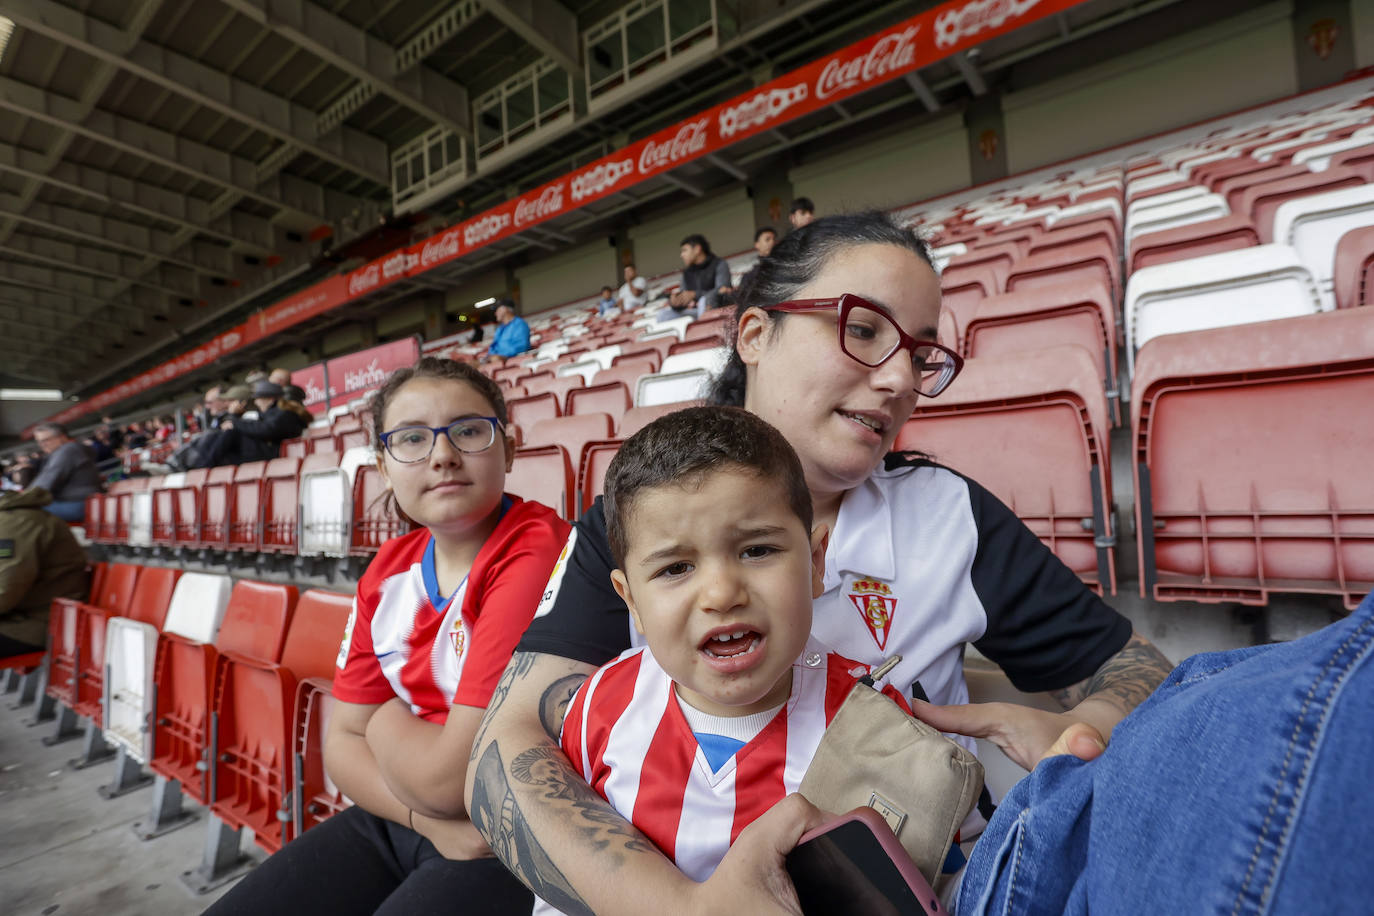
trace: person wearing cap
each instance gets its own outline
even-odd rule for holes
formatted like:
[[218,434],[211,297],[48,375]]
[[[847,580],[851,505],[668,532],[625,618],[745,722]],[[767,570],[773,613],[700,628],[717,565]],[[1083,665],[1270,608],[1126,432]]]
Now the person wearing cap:
[[[300,435],[306,424],[298,415],[282,407],[278,402],[283,393],[281,386],[263,379],[256,382],[251,391],[252,402],[257,407],[258,419],[249,419],[241,416],[227,418],[221,425],[224,434],[216,439],[211,456],[214,465],[239,464],[250,461],[271,459],[278,456],[281,442]],[[231,388],[230,396],[237,393]]]

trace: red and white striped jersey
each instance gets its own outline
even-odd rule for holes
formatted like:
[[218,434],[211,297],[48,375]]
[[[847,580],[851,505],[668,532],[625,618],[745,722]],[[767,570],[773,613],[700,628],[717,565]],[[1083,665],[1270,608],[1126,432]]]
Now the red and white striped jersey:
[[510,496],[500,522],[484,544],[464,580],[452,597],[439,594],[434,567],[432,535],[424,528],[384,543],[360,581],[340,650],[332,693],[337,699],[357,704],[378,704],[399,696],[422,719],[443,724],[453,703],[484,708],[535,609],[569,531],[569,525],[547,506]]
[[[571,700],[563,726],[562,745],[575,770],[695,881],[709,877],[742,829],[799,786],[828,723],[867,666],[845,659],[813,641],[794,665],[791,696],[771,721],[717,770],[713,770],[680,709],[671,679],[646,648],[632,649],[596,672]],[[884,690],[905,708],[900,696],[890,689]]]

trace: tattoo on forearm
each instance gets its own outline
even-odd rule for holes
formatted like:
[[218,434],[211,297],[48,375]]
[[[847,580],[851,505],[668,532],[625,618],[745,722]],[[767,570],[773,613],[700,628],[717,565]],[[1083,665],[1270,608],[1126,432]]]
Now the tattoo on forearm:
[[562,725],[565,718],[568,706],[572,698],[588,676],[584,674],[575,674],[562,677],[547,688],[541,697],[539,708],[540,721],[546,733],[556,742],[560,739]]
[[528,825],[508,781],[497,742],[493,741],[483,753],[477,769],[470,814],[474,824],[487,841],[498,858],[538,896],[559,910],[574,916],[592,916],[593,912],[544,850]]
[[1071,708],[1090,696],[1107,700],[1127,714],[1147,698],[1174,667],[1161,652],[1139,634],[1133,634],[1126,646],[1110,659],[1091,677],[1068,688],[1052,692],[1052,696],[1066,708]]
[[516,680],[524,677],[533,668],[536,656],[532,653],[524,653],[516,652],[505,669],[490,699],[474,740],[469,763],[475,761],[484,742],[489,725],[495,713],[503,703]]
[[550,801],[568,801],[588,824],[575,824],[583,838],[580,848],[601,851],[612,848],[621,839],[620,848],[637,852],[651,851],[653,847],[603,798],[592,789],[572,767],[561,750],[550,746],[536,746],[518,754],[511,765],[511,776],[520,783],[544,789],[544,799]]

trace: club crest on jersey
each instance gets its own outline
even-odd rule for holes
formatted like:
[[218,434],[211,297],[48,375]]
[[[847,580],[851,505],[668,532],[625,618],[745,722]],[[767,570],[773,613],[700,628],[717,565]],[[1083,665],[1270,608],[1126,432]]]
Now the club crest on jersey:
[[891,589],[887,584],[876,580],[861,579],[854,582],[848,597],[862,617],[879,649],[884,649],[890,633],[898,599],[891,596]]
[[454,626],[449,635],[451,641],[454,649],[455,657],[461,658],[465,647],[466,638],[461,619],[455,622]]

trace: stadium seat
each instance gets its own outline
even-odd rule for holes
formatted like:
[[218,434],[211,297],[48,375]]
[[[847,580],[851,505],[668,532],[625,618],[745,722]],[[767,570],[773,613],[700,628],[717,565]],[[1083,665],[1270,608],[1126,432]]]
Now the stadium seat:
[[578,414],[600,413],[608,415],[614,425],[618,425],[625,412],[633,405],[629,388],[624,381],[611,381],[606,383],[599,382],[595,385],[570,391],[567,396],[567,413],[571,415]]
[[896,448],[918,450],[973,478],[1001,499],[1063,562],[1099,593],[1115,593],[1114,523],[1112,507],[1106,403],[1092,354],[1078,345],[1066,344],[1008,360],[968,359],[957,383],[938,399],[923,399],[896,439]]
[[50,655],[46,693],[73,710],[78,706],[82,676],[93,670],[103,674],[104,643],[103,616],[101,622],[102,628],[95,638],[99,661],[94,661],[89,657],[92,649],[87,618],[101,611],[123,613],[131,601],[141,567],[133,564],[108,563],[98,582],[93,581],[88,603],[66,598],[54,599],[50,607],[49,625],[49,647]]
[[235,466],[221,466],[210,469],[200,489],[199,524],[194,546],[204,549],[225,550],[227,546],[229,532],[230,490],[236,470]]
[[179,548],[198,546],[201,532],[202,490],[208,478],[209,470],[202,468],[185,472],[182,485],[174,488],[170,488],[173,514],[172,521],[173,545]]
[[1130,275],[1124,306],[1128,368],[1134,374],[1134,352],[1155,336],[1307,314],[1321,309],[1321,300],[1311,272],[1299,259],[1297,252],[1287,245],[1264,245],[1143,268]]
[[148,548],[152,546],[154,503],[154,489],[162,487],[164,478],[154,478],[150,480],[151,485],[130,494],[127,545],[136,548]]
[[1337,245],[1334,266],[1333,291],[1336,307],[1342,309],[1374,304],[1374,225],[1350,230],[1342,235]]
[[1132,392],[1137,524],[1142,595],[1156,599],[1264,604],[1273,592],[1298,592],[1339,595],[1350,609],[1374,587],[1374,549],[1370,510],[1374,503],[1374,479],[1366,466],[1374,448],[1374,424],[1360,422],[1374,402],[1374,322],[1364,310],[1354,309],[1156,338],[1140,351]]
[[1315,172],[1323,171],[1330,167],[1333,158],[1338,154],[1356,150],[1374,155],[1374,129],[1366,127],[1356,131],[1352,135],[1342,139],[1306,147],[1296,152],[1290,161],[1294,164],[1306,166]]
[[105,739],[125,748],[127,755],[144,764],[150,759],[153,736],[152,707],[154,683],[154,664],[159,632],[163,627],[186,628],[186,621],[202,615],[220,620],[229,600],[232,584],[229,576],[190,572],[179,575],[163,614],[155,619],[118,616],[109,622],[107,640],[108,679],[105,686],[106,706],[110,714],[105,726]]
[[1131,271],[1154,265],[1254,246],[1260,244],[1258,233],[1248,215],[1231,215],[1137,236],[1132,242],[1129,261]]
[[331,676],[352,605],[352,595],[312,590],[301,596],[291,617],[279,663],[273,658],[251,657],[226,649],[219,658],[213,699],[215,792],[211,811],[232,829],[252,829],[256,843],[270,854],[293,837],[288,787],[293,784],[293,745],[291,729],[298,680]]
[[674,373],[656,373],[642,376],[637,383],[635,398],[635,406],[647,407],[686,401],[705,399],[713,374],[705,369],[696,368]]
[[1224,198],[1214,192],[1143,210],[1135,220],[1128,220],[1126,235],[1128,241],[1145,234],[1230,215],[1230,210]]
[[283,457],[293,457],[304,458],[309,452],[309,447],[305,438],[295,438],[282,441],[279,454]]
[[596,497],[602,494],[604,479],[608,466],[623,442],[623,438],[610,440],[590,441],[585,444],[582,450],[577,473],[578,517],[590,508]]
[[1074,244],[1061,246],[1029,256],[1012,268],[1006,282],[1006,292],[1022,292],[1044,286],[1057,286],[1067,281],[1103,284],[1114,302],[1119,297],[1120,285],[1119,251],[1101,238],[1084,240]]
[[296,458],[279,458],[268,462],[263,475],[259,529],[259,539],[256,549],[268,553],[295,553],[297,546],[297,531],[299,500],[299,480],[301,461]]
[[294,744],[293,836],[297,836],[352,804],[331,780],[325,770],[323,756],[323,743],[333,702],[330,678],[304,678],[299,682],[295,699],[292,729]]
[[1355,170],[1347,168],[1332,168],[1325,172],[1300,175],[1254,186],[1246,190],[1242,196],[1241,211],[1249,213],[1257,228],[1262,242],[1266,243],[1278,240],[1275,233],[1276,226],[1274,217],[1278,208],[1284,203],[1347,188],[1364,189],[1366,180]]
[[156,721],[150,766],[161,777],[179,781],[182,791],[206,806],[216,798],[214,779],[216,750],[211,741],[211,691],[218,656],[227,653],[265,661],[278,660],[297,596],[296,587],[242,580],[235,584],[221,618],[214,617],[215,607],[191,608],[183,620],[170,614],[158,643],[155,670]]
[[159,484],[152,492],[152,515],[151,519],[150,544],[155,547],[171,547],[175,541],[175,492],[186,485],[187,472],[177,472],[162,477]]
[[[267,461],[252,461],[238,465],[229,488],[227,515],[228,519],[226,548],[231,551],[257,551],[260,540],[260,527],[263,480],[267,465]],[[277,461],[296,462],[300,459],[288,458]]]
[[507,402],[507,411],[510,422],[519,426],[523,429],[528,429],[541,420],[555,418],[562,415],[562,397],[552,392],[544,392]]
[[1353,229],[1374,225],[1374,185],[1362,185],[1287,201],[1279,205],[1275,212],[1273,228],[1275,241],[1294,247],[1303,263],[1312,271],[1322,295],[1323,307],[1330,308],[1336,306],[1333,289],[1336,251],[1340,238]]
[[371,433],[365,428],[354,428],[336,434],[334,438],[335,452],[341,454],[351,448],[370,445]]
[[366,463],[358,466],[354,474],[349,535],[349,554],[353,556],[371,556],[386,541],[407,532],[410,527],[393,510],[387,497],[387,489],[380,472],[374,464]]
[[[590,441],[611,439],[614,434],[615,424],[611,417],[604,413],[586,413],[542,420],[529,429],[524,449],[538,448],[542,446],[557,445],[564,447],[571,462],[575,456],[580,458],[584,444]],[[575,512],[575,508],[570,501],[564,506]]]
[[633,393],[641,376],[654,373],[661,362],[656,353],[654,359],[636,359],[629,362],[619,363],[598,373],[594,378],[591,387],[617,382],[624,383],[629,391]]
[[723,343],[730,324],[728,316],[723,315],[712,318],[706,318],[690,325],[685,331],[682,344],[695,341],[708,341],[717,345]]
[[561,517],[570,519],[572,515],[575,470],[572,466],[568,451],[560,444],[518,449],[510,471],[506,479],[506,491],[525,499],[539,502],[556,510]]
[[699,400],[684,401],[633,407],[627,410],[620,423],[618,434],[619,439],[626,439],[659,417],[687,407],[703,405],[704,401]]
[[318,456],[312,456],[303,463],[300,482],[299,505],[301,531],[298,553],[303,556],[326,556],[343,557],[349,554],[349,534],[352,517],[353,484],[357,467],[374,462],[375,456],[370,447],[356,447],[345,452],[337,463],[328,464],[312,463]]
[[669,349],[674,341],[664,340],[637,341],[633,345],[625,347],[620,355],[612,359],[612,368],[634,361],[647,359],[654,363],[654,372],[667,355]]

